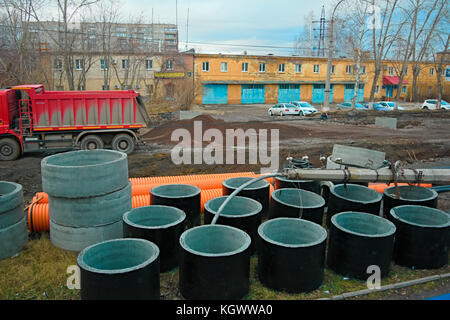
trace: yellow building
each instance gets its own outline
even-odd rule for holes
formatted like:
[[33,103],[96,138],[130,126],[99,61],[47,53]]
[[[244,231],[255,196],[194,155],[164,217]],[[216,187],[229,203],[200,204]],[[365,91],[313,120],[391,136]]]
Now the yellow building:
[[[194,59],[194,77],[195,83],[194,102],[198,104],[239,104],[288,102],[301,100],[319,104],[323,103],[325,94],[325,84],[327,68],[327,59],[322,57],[275,56],[271,55],[265,56],[208,54],[195,54]],[[397,71],[402,64],[394,61],[385,61],[383,65],[381,74],[377,82],[374,97],[376,101],[396,97],[397,90],[401,90],[400,95],[401,100],[408,100],[411,93],[412,71],[410,65],[402,83],[398,85]],[[351,59],[334,59],[332,64],[331,87],[330,101],[337,103],[351,100],[354,94],[355,75],[355,62]],[[365,101],[369,99],[372,85],[374,69],[373,61],[367,60],[361,63],[359,88],[357,94],[357,101]],[[421,67],[421,73],[418,80],[419,91],[427,98],[435,94],[436,76],[433,63],[424,63]],[[447,81],[444,92],[448,93],[449,86]]]

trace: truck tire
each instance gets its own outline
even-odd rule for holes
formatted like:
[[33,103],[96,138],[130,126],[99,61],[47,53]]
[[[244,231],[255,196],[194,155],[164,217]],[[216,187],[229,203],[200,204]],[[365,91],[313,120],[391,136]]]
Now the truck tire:
[[21,150],[19,143],[14,139],[10,138],[2,138],[4,139],[0,139],[0,160],[9,161],[15,160],[20,156]]
[[75,151],[48,156],[41,161],[42,186],[44,191],[51,196],[58,197],[74,198],[91,197],[103,195],[120,190],[128,185],[128,168],[127,155],[116,151],[108,150],[91,150],[89,151]]
[[84,150],[88,150],[103,149],[104,147],[104,143],[100,136],[96,135],[87,135],[81,139],[81,149]]
[[134,138],[127,134],[117,134],[113,139],[111,144],[113,149],[114,150],[128,154],[132,153],[134,151],[135,143]]

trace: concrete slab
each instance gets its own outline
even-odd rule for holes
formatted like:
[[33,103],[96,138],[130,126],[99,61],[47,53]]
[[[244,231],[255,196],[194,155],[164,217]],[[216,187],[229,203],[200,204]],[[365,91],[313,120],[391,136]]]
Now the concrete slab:
[[397,120],[396,118],[380,117],[376,117],[375,120],[375,125],[389,128],[393,129],[397,129]]
[[[382,166],[385,159],[385,153],[379,151],[356,147],[352,147],[343,145],[335,144],[333,148],[333,152],[330,160],[334,162],[339,158],[342,159],[342,164],[350,166],[364,167],[365,168],[376,169]],[[327,159],[327,169],[329,163]]]

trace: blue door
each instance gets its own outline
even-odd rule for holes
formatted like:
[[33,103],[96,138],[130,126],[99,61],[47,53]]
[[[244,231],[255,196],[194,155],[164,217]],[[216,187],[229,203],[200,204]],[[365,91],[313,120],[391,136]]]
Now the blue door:
[[354,84],[345,84],[344,95],[344,102],[350,102],[352,100],[354,92]]
[[359,84],[359,86],[357,98],[357,102],[363,102],[364,100],[364,84]]
[[[323,103],[325,98],[325,84],[313,84],[312,101],[312,103]],[[330,88],[330,102],[332,102],[333,98],[333,85],[331,85]]]
[[[354,93],[354,89],[355,85],[353,84],[347,84],[345,85],[344,94],[344,101],[347,102],[351,102],[351,101],[353,98]],[[356,101],[359,102],[365,101],[364,100],[364,84],[360,84],[359,87]]]
[[202,103],[205,104],[227,104],[228,102],[228,85],[224,84],[205,84],[202,88]]
[[261,84],[245,84],[241,85],[241,103],[244,104],[250,104],[265,103],[265,85]]
[[300,85],[298,84],[280,84],[278,90],[278,102],[281,103],[288,103],[292,101],[299,101],[300,99]]
[[386,97],[392,97],[393,89],[392,85],[387,85],[386,88]]

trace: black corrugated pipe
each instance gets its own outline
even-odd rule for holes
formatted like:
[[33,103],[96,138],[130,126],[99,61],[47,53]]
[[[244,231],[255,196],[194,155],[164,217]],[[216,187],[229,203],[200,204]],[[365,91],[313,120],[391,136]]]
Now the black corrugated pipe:
[[450,238],[450,215],[440,210],[423,206],[409,205],[393,207],[390,211],[391,218],[397,228],[394,250],[394,260],[397,264],[411,268],[426,269],[432,269],[439,268],[447,264]]
[[225,195],[230,195],[237,189],[247,182],[253,181],[253,182],[240,190],[239,194],[241,196],[251,198],[260,202],[263,207],[263,217],[267,216],[269,210],[270,190],[270,183],[262,179],[255,180],[254,178],[248,177],[232,177],[234,178],[229,178],[223,181],[222,186],[224,196]]
[[330,190],[326,221],[327,227],[330,227],[330,221],[333,215],[341,212],[352,211],[370,213],[375,215],[379,215],[380,211],[382,197],[383,196],[376,191],[364,186],[353,184],[340,184],[332,186]]
[[159,248],[152,242],[142,239],[118,239],[101,242],[90,246],[81,251],[77,258],[77,262],[80,269],[81,291],[81,299],[86,300],[147,300],[151,299],[158,300],[160,297],[160,271]]
[[368,279],[367,268],[372,265],[379,266],[381,278],[385,276],[389,273],[394,244],[394,235],[396,231],[395,225],[387,219],[372,214],[360,212],[344,212],[334,215],[331,219],[331,226],[329,232],[329,239],[327,257],[327,264],[334,272],[350,277],[364,280]]
[[386,218],[391,219],[390,210],[395,207],[405,205],[416,205],[425,206],[433,208],[437,207],[438,198],[438,194],[434,189],[417,186],[413,186],[403,185],[405,186],[390,187],[385,189],[383,193],[383,216]]
[[271,219],[281,217],[299,218],[314,222],[320,225],[322,224],[323,212],[324,212],[325,200],[319,195],[310,191],[292,188],[287,188],[283,189],[277,189],[272,194],[269,217]]
[[258,229],[259,238],[258,253],[258,273],[260,281],[267,286],[274,289],[295,293],[312,291],[316,289],[321,285],[324,275],[325,253],[327,234],[326,230],[317,224],[302,219],[294,218],[277,218],[264,222]]
[[[252,242],[250,248],[250,253],[253,254],[256,249],[257,230],[262,221],[262,205],[257,201],[248,197],[234,196],[232,199],[222,212],[217,223],[220,224],[232,226],[245,231],[251,238]],[[210,224],[215,214],[221,205],[229,196],[224,196],[222,197],[215,198],[206,202],[204,206],[204,224]]]
[[183,210],[186,214],[186,227],[189,228],[200,225],[201,199],[201,190],[196,186],[185,184],[166,184],[155,187],[150,190],[150,196],[152,205],[163,205],[172,206]]
[[137,238],[149,240],[157,245],[160,250],[160,272],[166,272],[178,266],[179,250],[179,238],[185,228],[185,224],[186,214],[181,210],[174,207],[158,205],[153,205],[136,208],[128,212],[123,215],[123,230],[124,238]]

